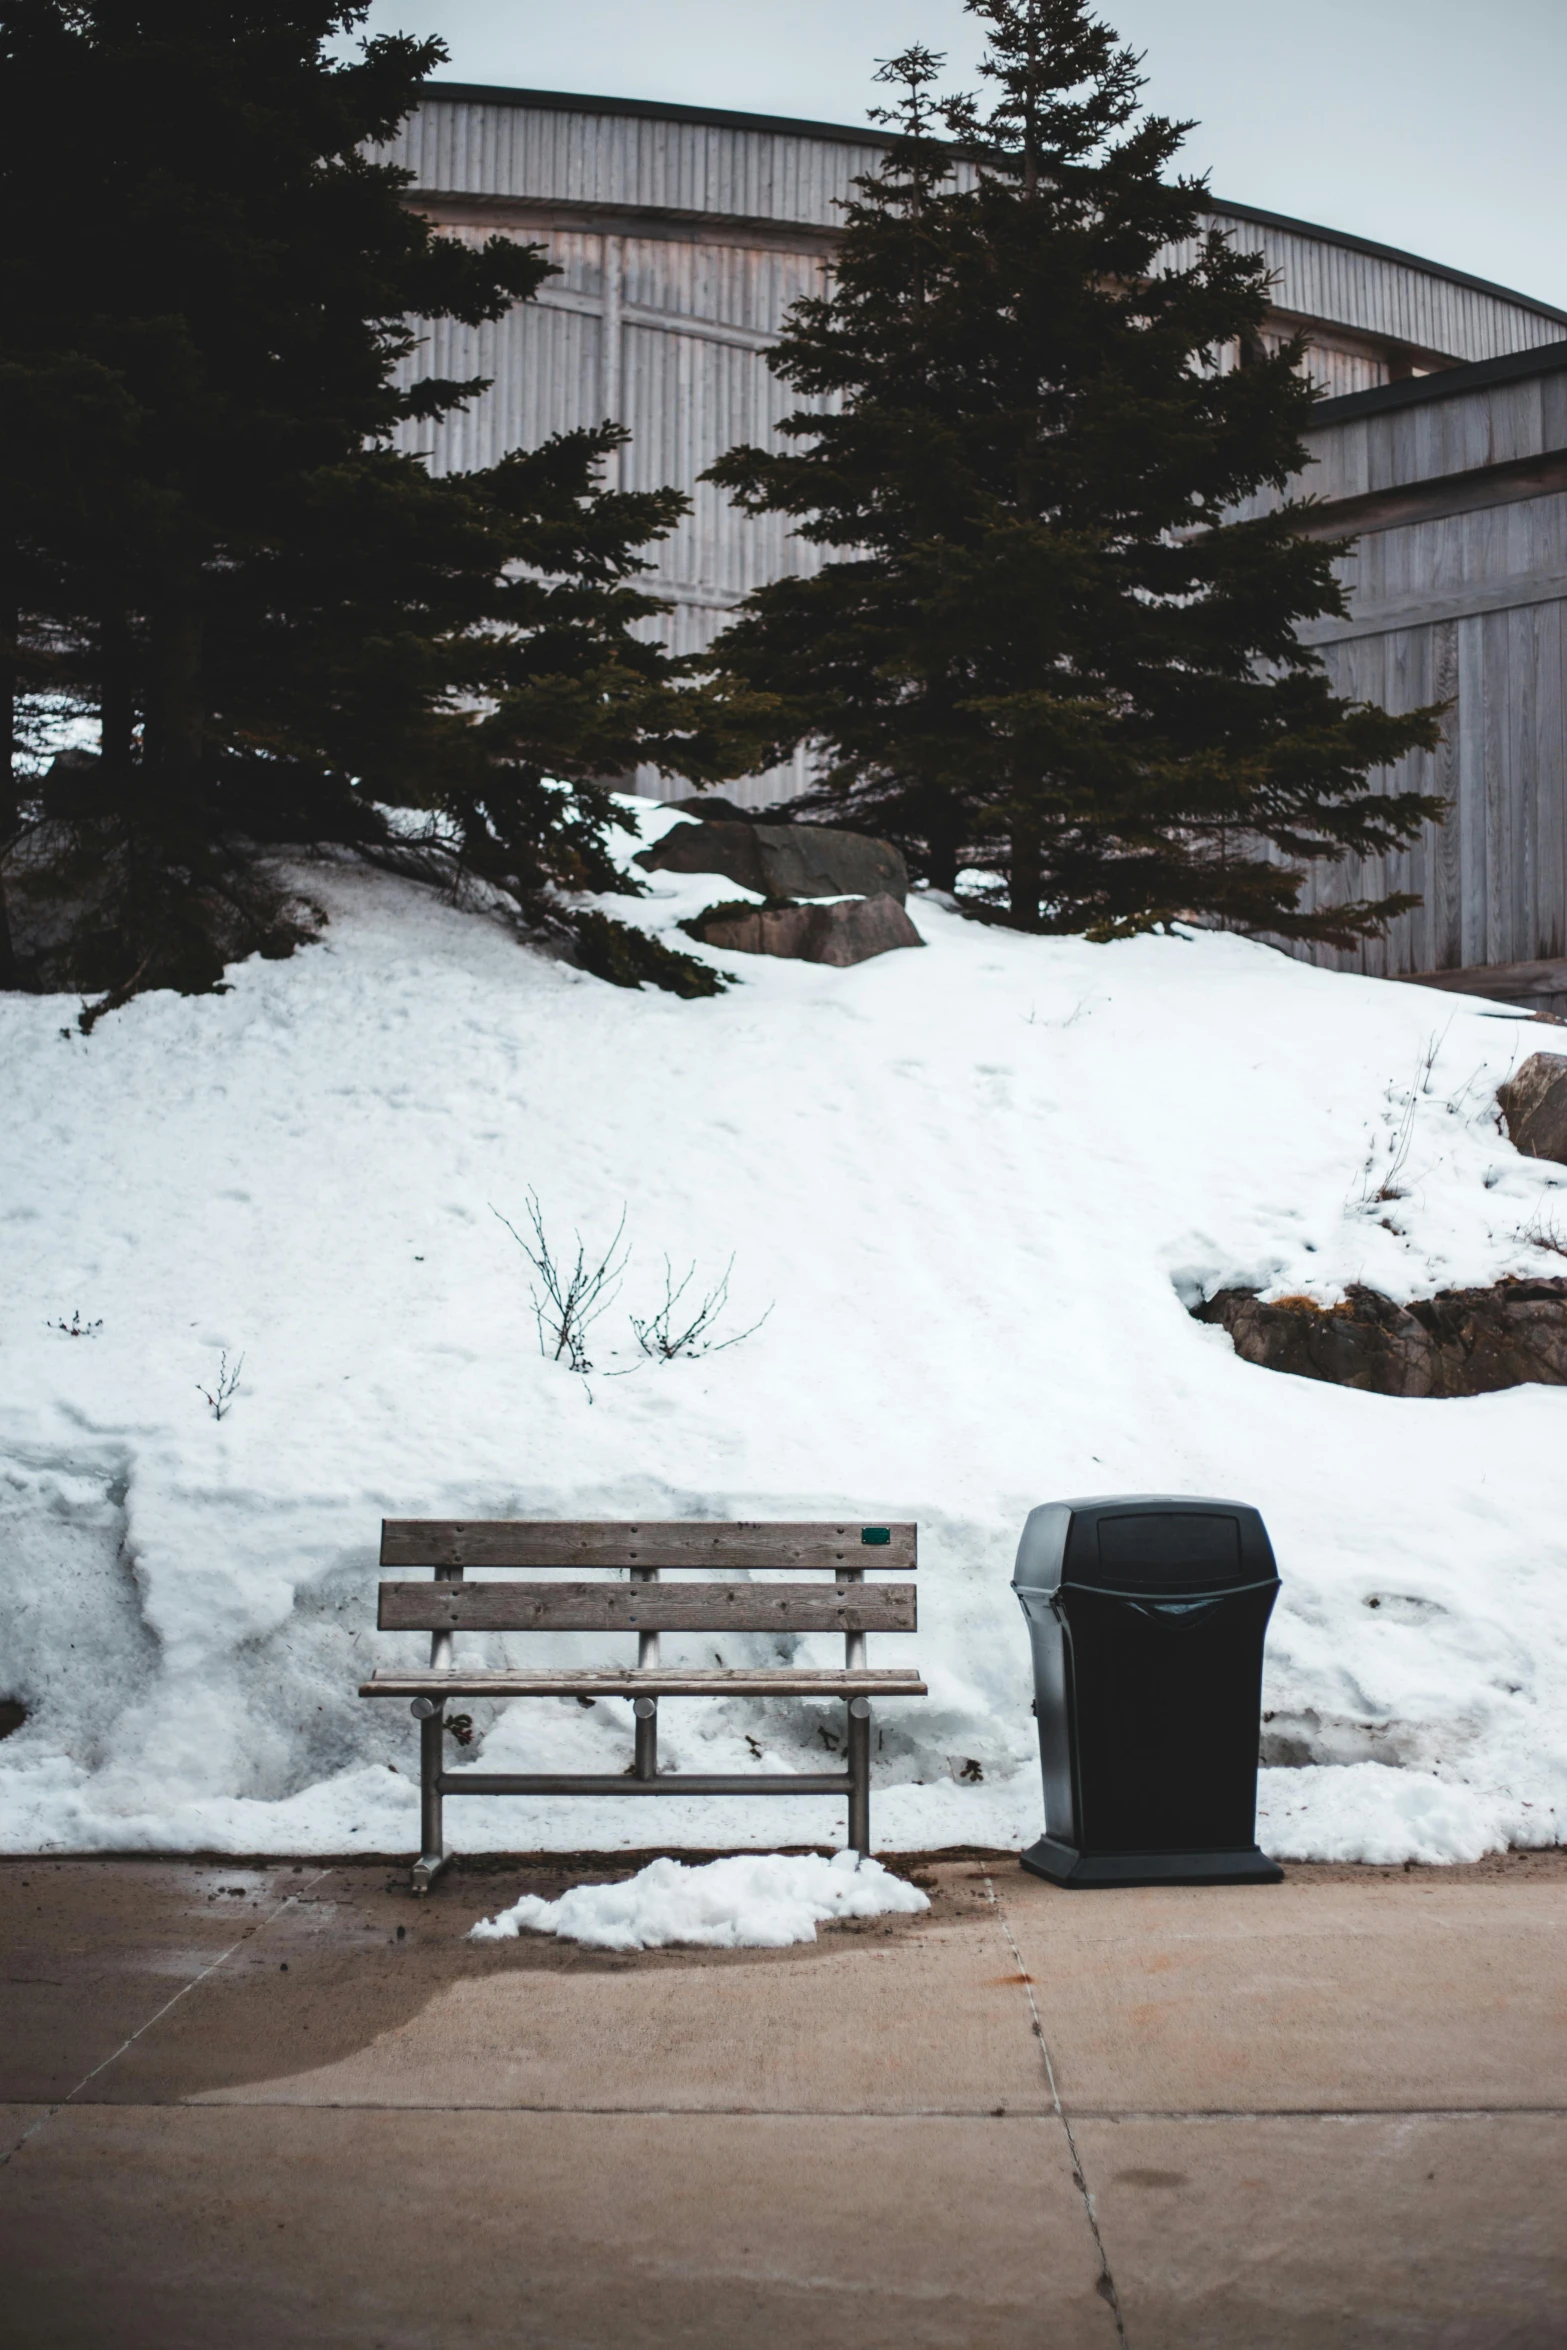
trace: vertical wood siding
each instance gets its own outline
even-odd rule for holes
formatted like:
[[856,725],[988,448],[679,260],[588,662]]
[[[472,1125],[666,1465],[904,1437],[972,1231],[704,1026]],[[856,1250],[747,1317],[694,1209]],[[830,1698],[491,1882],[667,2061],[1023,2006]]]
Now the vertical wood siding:
[[[1437,701],[1451,704],[1438,752],[1412,756],[1376,779],[1381,790],[1414,789],[1443,798],[1451,811],[1444,826],[1427,825],[1411,850],[1314,873],[1303,903],[1313,907],[1402,890],[1421,896],[1421,907],[1394,922],[1386,937],[1349,951],[1313,948],[1312,959],[1336,967],[1393,975],[1567,956],[1567,764],[1563,723],[1567,689],[1567,492],[1368,534],[1344,565],[1352,615],[1346,629],[1320,647],[1336,691],[1401,711]],[[1383,626],[1378,609],[1417,607],[1422,600],[1480,607],[1438,619]]]
[[1374,339],[1386,339],[1463,362],[1497,357],[1567,336],[1567,326],[1552,311],[1537,309],[1520,298],[1470,285],[1414,260],[1360,250],[1308,229],[1254,222],[1216,206],[1209,217],[1241,250],[1261,252],[1273,277],[1275,303],[1289,313]]
[[384,152],[425,188],[725,215],[831,226],[855,176],[875,167],[885,143],[868,131],[862,143],[795,132],[581,110],[430,96]]
[[[427,193],[546,206],[611,206],[661,215],[656,232],[518,225],[511,232],[543,243],[561,270],[539,299],[491,328],[430,327],[416,369],[493,378],[492,388],[460,416],[406,435],[438,471],[486,464],[569,426],[617,415],[635,434],[621,473],[628,485],[674,484],[696,502],[691,520],[655,551],[655,583],[684,615],[669,630],[684,639],[716,632],[737,600],[764,579],[816,570],[820,558],[773,518],[747,522],[700,480],[701,471],[738,439],[775,447],[775,420],[797,401],[770,374],[765,354],[795,300],[822,285],[826,262],[819,232],[835,225],[856,176],[876,166],[881,140],[676,119],[432,94],[386,151]],[[1301,230],[1242,220],[1215,210],[1214,219],[1268,259],[1284,307],[1360,334],[1392,336],[1469,361],[1536,344],[1567,329],[1524,304],[1451,283],[1438,271],[1351,250]],[[1376,356],[1330,345],[1313,346],[1312,370],[1327,391],[1358,391],[1387,374]],[[499,217],[476,200],[466,235],[493,234]],[[776,232],[795,224],[812,233],[797,252],[778,245]]]

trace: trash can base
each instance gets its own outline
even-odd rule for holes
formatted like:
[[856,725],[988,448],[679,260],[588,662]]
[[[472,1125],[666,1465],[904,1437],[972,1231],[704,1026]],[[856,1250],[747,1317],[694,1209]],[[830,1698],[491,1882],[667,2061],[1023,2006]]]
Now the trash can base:
[[1054,1884],[1071,1889],[1215,1883],[1275,1884],[1283,1881],[1284,1871],[1255,1845],[1246,1850],[1137,1852],[1086,1854],[1046,1834],[1020,1856],[1021,1868]]

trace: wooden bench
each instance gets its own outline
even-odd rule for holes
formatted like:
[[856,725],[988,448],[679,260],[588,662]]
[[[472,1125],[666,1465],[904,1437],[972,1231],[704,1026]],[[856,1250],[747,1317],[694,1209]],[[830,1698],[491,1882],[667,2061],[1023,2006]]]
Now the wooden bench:
[[[916,1525],[677,1521],[656,1522],[384,1520],[381,1566],[433,1570],[433,1582],[392,1581],[380,1585],[378,1629],[431,1634],[428,1670],[376,1673],[359,1688],[362,1696],[408,1698],[421,1725],[421,1852],[412,1872],[415,1891],[425,1892],[446,1862],[441,1805],[448,1795],[846,1795],[851,1847],[868,1855],[871,1699],[928,1694],[916,1671],[867,1667],[867,1634],[916,1629],[914,1582],[868,1584],[868,1571],[912,1576],[916,1567]],[[847,1703],[847,1769],[828,1773],[667,1774],[657,1768],[657,1721],[661,1696],[833,1696]],[[445,1701],[454,1696],[516,1697],[630,1697],[635,1713],[635,1756],[625,1775],[448,1772],[444,1767]],[[555,1670],[464,1668],[454,1660],[457,1633],[618,1631],[638,1637],[635,1666]],[[842,1633],[844,1666],[670,1667],[660,1662],[661,1633]],[[466,1580],[470,1569],[616,1573],[626,1579],[552,1583]],[[660,1582],[664,1574],[716,1568],[770,1576],[821,1574],[829,1580]]]

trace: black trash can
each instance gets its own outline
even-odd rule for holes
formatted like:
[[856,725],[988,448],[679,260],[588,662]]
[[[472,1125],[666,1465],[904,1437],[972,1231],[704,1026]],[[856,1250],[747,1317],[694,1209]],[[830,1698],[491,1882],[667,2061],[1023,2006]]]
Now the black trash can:
[[1025,1524],[1013,1579],[1032,1637],[1047,1833],[1021,1857],[1023,1867],[1062,1886],[1120,1886],[1158,1883],[1279,1882],[1283,1873],[1255,1844],[1255,1807],[1264,1636],[1279,1585],[1271,1546],[1258,1510],[1236,1502],[1186,1497],[1126,1496],[1065,1501],[1035,1508]]

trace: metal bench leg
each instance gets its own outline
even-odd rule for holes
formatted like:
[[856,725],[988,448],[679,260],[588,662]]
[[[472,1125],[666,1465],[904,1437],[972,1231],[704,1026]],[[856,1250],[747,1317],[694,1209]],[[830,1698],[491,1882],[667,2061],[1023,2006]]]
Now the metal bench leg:
[[[410,1709],[421,1724],[421,1849],[412,1871],[412,1889],[416,1895],[426,1895],[446,1864],[440,1782],[444,1761],[444,1702],[426,1698],[415,1700]],[[430,1659],[432,1671],[449,1671],[453,1663],[453,1640],[448,1630],[432,1633]],[[435,1582],[462,1582],[464,1567],[446,1565],[434,1568]]]
[[420,1722],[421,1760],[421,1849],[412,1871],[412,1889],[416,1895],[426,1894],[447,1863],[444,1842],[440,1775],[443,1767],[444,1705],[426,1698],[414,1700],[411,1709]]
[[850,1784],[848,1834],[849,1845],[863,1858],[870,1857],[870,1751],[871,1704],[868,1698],[861,1696],[848,1700],[847,1748]]
[[[870,1795],[870,1700],[859,1695],[847,1701],[847,1749],[849,1784],[848,1843],[863,1858],[870,1857],[869,1799]],[[865,1670],[867,1663],[866,1635],[862,1630],[845,1634],[845,1663],[847,1671]],[[863,1585],[864,1570],[855,1566],[839,1569],[841,1580],[852,1585]]]
[[[635,1739],[633,1774],[639,1780],[652,1780],[658,1776],[658,1706],[656,1698],[638,1696],[634,1701]],[[638,1638],[638,1670],[656,1669],[660,1663],[660,1634],[656,1631],[641,1631]],[[658,1583],[660,1570],[654,1568],[632,1567],[629,1579],[634,1583]]]

